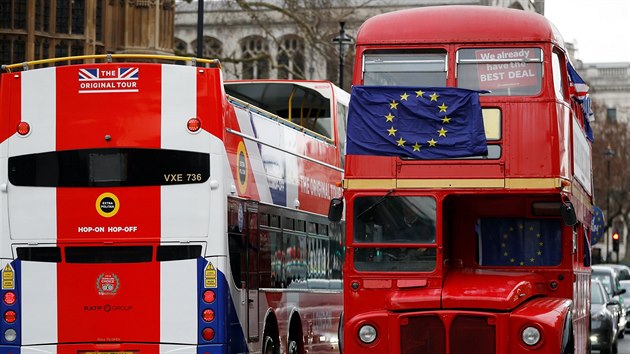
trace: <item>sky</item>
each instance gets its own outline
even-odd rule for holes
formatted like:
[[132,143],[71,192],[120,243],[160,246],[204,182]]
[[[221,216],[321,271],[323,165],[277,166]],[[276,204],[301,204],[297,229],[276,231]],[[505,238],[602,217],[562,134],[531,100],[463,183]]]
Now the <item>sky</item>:
[[577,50],[575,57],[585,63],[630,62],[630,0],[545,0],[545,15],[558,29],[566,42],[573,42]]

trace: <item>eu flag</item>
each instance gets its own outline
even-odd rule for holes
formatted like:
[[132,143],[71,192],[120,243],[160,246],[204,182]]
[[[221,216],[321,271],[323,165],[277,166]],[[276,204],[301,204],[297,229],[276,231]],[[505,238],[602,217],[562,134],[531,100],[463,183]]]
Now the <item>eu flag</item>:
[[435,87],[355,86],[352,90],[348,119],[347,154],[387,156],[398,156],[419,159],[436,159],[487,155],[487,146],[478,91],[448,87]]
[[554,266],[560,264],[562,255],[561,250],[561,228],[560,221],[555,219],[492,218],[483,218],[478,221],[477,228],[477,234],[479,246],[479,264],[486,266]]

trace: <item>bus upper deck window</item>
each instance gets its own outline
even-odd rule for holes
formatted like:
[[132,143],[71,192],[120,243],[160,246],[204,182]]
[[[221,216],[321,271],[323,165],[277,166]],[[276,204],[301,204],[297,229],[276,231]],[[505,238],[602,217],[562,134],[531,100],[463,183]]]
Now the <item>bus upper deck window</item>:
[[542,77],[542,50],[538,48],[523,48],[507,47],[505,48],[480,48],[460,49],[457,53],[457,77],[458,87],[476,90],[488,90],[492,96],[533,96],[540,93]]
[[442,87],[446,86],[447,67],[446,52],[418,53],[392,53],[369,53],[364,55],[363,62],[363,77],[364,85],[405,86],[425,86]]

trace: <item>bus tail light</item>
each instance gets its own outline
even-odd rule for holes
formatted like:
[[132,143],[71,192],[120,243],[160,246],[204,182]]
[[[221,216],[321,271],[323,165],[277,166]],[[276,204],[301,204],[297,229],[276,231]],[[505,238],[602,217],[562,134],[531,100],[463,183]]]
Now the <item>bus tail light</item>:
[[202,334],[203,339],[207,341],[211,341],[215,336],[215,332],[212,328],[208,327],[203,329]]
[[211,309],[205,309],[202,314],[202,317],[205,322],[210,322],[215,318],[215,314],[213,310]]
[[29,134],[30,132],[30,125],[26,122],[22,121],[18,123],[17,128],[17,133],[22,136],[25,136]]
[[199,131],[201,127],[201,121],[197,118],[192,118],[188,120],[187,124],[187,128],[190,132],[195,133]]
[[203,299],[205,303],[213,303],[216,297],[215,292],[212,290],[206,290],[203,294]]
[[11,291],[8,291],[4,294],[3,299],[4,303],[7,305],[13,305],[16,301],[16,297],[15,293]]
[[9,310],[4,313],[4,318],[5,322],[9,323],[13,323],[15,322],[17,317],[16,312],[12,310]]

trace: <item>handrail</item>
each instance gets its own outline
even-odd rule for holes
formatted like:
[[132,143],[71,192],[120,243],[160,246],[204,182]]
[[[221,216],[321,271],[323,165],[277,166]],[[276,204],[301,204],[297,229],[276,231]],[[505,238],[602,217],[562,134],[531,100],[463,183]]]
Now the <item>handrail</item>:
[[290,127],[301,132],[312,136],[326,142],[330,144],[334,144],[334,140],[328,137],[314,131],[306,127],[302,126],[261,108],[251,104],[250,103],[230,95],[227,95],[229,101],[235,103],[244,108],[251,109],[257,113],[262,115],[279,123]]
[[22,70],[28,70],[28,68],[32,66],[59,62],[66,61],[93,59],[105,59],[108,63],[112,62],[112,59],[153,59],[179,61],[190,61],[194,66],[198,63],[202,63],[221,68],[221,62],[217,59],[207,59],[190,57],[162,55],[142,54],[96,54],[94,55],[88,55],[72,56],[37,60],[0,66],[2,70],[8,72],[12,72],[12,69],[18,68],[22,68]]

